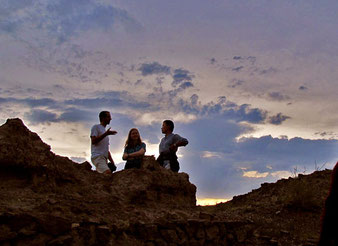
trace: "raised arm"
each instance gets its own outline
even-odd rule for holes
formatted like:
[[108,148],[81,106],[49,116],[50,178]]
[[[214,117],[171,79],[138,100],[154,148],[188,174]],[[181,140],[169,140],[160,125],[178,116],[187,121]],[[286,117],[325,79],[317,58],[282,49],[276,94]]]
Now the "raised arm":
[[185,146],[189,143],[187,139],[182,137],[177,134],[176,133],[173,140],[173,144],[170,147],[171,152],[172,151],[176,151],[178,147]]
[[91,140],[91,143],[94,145],[98,144],[99,142],[107,136],[109,135],[113,135],[117,134],[117,131],[111,130],[110,129],[112,128],[109,128],[106,132],[101,135],[97,136],[90,136]]

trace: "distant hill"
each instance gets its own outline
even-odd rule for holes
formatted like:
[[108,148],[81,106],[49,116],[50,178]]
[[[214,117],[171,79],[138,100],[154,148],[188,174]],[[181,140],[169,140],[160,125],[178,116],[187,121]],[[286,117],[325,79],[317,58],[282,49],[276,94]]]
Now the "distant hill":
[[308,175],[299,174],[298,177],[279,180],[275,183],[263,183],[260,188],[252,191],[247,194],[234,197],[231,201],[208,208],[204,208],[210,213],[214,213],[225,218],[230,218],[236,220],[247,220],[255,224],[255,228],[252,233],[256,237],[270,241],[271,245],[315,245],[319,238],[320,228],[320,218],[325,200],[328,194],[332,170],[317,171]]
[[9,119],[0,129],[0,245],[162,245],[315,245],[319,236],[320,216],[324,200],[327,194],[331,174],[330,170],[320,171],[307,175],[281,180],[274,184],[263,184],[262,187],[247,194],[235,197],[232,201],[214,206],[201,207],[196,205],[196,187],[189,182],[189,176],[184,173],[176,174],[159,166],[153,157],[146,156],[141,169],[120,171],[108,176],[92,171],[89,163],[77,164],[67,158],[56,155],[50,151],[50,146],[42,142],[39,136],[28,129],[20,119]]

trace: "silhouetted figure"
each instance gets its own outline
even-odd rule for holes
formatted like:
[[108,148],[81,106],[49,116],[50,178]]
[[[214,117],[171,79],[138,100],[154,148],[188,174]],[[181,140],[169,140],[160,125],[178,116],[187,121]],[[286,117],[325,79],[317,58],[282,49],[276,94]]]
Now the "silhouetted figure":
[[146,151],[146,144],[142,142],[138,129],[134,128],[132,128],[129,132],[128,137],[126,141],[124,152],[122,159],[127,161],[124,169],[139,168],[141,167],[142,159]]
[[325,205],[322,217],[322,223],[320,239],[318,246],[338,246],[338,179],[337,175],[338,169],[338,161],[333,170],[331,178],[331,184],[329,194],[325,202]]
[[109,150],[109,135],[114,135],[118,132],[108,129],[107,131],[105,128],[110,123],[111,119],[110,112],[106,111],[102,111],[99,115],[100,124],[97,124],[92,127],[90,136],[91,140],[91,161],[95,166],[97,172],[101,173],[110,174],[111,172],[110,167],[108,167],[108,160],[110,161],[110,165],[115,166]]
[[165,134],[165,137],[161,139],[160,145],[159,146],[159,150],[160,154],[157,160],[160,164],[162,166],[167,169],[170,169],[175,172],[178,172],[180,167],[176,153],[178,149],[178,147],[185,146],[188,144],[188,140],[182,137],[177,134],[173,134],[174,127],[174,123],[170,120],[164,120],[161,129],[163,134]]

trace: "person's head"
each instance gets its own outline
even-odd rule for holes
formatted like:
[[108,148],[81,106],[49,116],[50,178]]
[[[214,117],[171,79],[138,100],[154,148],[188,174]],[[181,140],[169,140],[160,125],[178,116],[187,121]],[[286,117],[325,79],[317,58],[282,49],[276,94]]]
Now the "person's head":
[[174,125],[173,121],[169,120],[164,120],[162,126],[162,128],[161,129],[163,134],[167,134],[172,133],[174,129]]
[[142,142],[138,129],[134,128],[130,129],[130,130],[128,134],[128,136],[125,146],[128,147],[133,147],[142,143]]
[[100,123],[104,125],[108,125],[109,124],[111,120],[111,116],[109,111],[101,111],[99,115]]

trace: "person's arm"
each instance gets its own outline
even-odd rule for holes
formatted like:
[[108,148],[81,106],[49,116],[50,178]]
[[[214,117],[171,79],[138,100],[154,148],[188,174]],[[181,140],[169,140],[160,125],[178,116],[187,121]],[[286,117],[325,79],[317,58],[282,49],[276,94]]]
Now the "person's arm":
[[108,151],[108,159],[113,165],[114,163],[114,162],[111,155],[110,151]]
[[145,144],[142,144],[142,145],[141,149],[135,152],[131,153],[127,154],[129,153],[124,152],[122,159],[125,160],[132,159],[137,157],[144,156],[145,152],[146,152],[145,148]]
[[91,137],[91,141],[93,145],[96,145],[97,144],[103,139],[107,136],[109,135],[113,135],[117,134],[117,131],[111,130],[110,129],[112,128],[109,128],[106,132],[101,135],[97,136],[89,136]]
[[128,160],[128,153],[126,152],[126,148],[125,150],[122,157],[123,160]]
[[182,137],[177,134],[176,134],[173,140],[173,144],[170,146],[170,150],[173,151],[177,151],[178,147],[185,146],[189,143],[187,139]]
[[139,151],[128,154],[128,158],[134,158],[142,156],[145,154],[145,149],[143,148],[142,147]]

